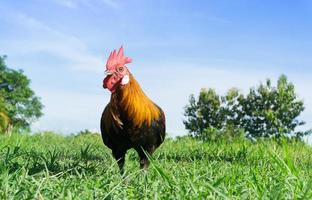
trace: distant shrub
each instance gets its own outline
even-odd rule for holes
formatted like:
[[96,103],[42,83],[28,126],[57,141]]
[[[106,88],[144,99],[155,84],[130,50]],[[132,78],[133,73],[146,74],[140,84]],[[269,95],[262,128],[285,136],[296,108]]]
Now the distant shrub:
[[205,129],[204,130],[201,135],[195,136],[201,140],[206,141],[231,141],[244,138],[245,134],[244,130],[242,129],[235,129],[235,128],[231,126],[228,126],[223,129],[217,129],[212,127]]
[[244,95],[234,88],[229,90],[225,96],[220,96],[212,89],[202,89],[197,100],[192,94],[188,104],[185,108],[185,117],[184,124],[186,129],[190,131],[190,135],[205,140],[212,140],[217,137],[226,137],[231,138],[243,135],[250,138],[272,138],[293,137],[300,139],[306,135],[311,134],[312,130],[302,131],[295,131],[298,127],[306,123],[298,119],[299,115],[304,109],[304,105],[303,101],[299,99],[295,92],[294,85],[288,81],[286,76],[283,75],[278,78],[277,86],[273,87],[269,78],[264,85],[262,83],[256,88],[251,88],[248,94]]
[[79,131],[77,134],[73,134],[77,136],[83,135],[87,135],[98,134],[98,133],[93,132],[87,129]]

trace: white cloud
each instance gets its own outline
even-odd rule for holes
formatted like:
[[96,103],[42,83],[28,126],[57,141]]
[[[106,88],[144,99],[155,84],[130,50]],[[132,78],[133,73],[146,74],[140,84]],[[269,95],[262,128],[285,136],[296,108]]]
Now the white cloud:
[[69,8],[76,8],[77,6],[77,1],[73,0],[54,0],[52,1],[62,6]]
[[114,8],[118,8],[119,6],[119,5],[116,0],[100,0],[101,2],[105,4]]
[[83,41],[78,38],[74,36],[65,34],[59,31],[54,29],[43,23],[38,20],[26,15],[22,14],[17,14],[9,17],[13,18],[13,22],[18,25],[22,29],[19,31],[24,31],[26,36],[22,39],[14,39],[0,42],[1,46],[7,53],[12,54],[22,54],[26,55],[40,53],[45,53],[58,58],[65,60],[68,64],[67,66],[73,69],[78,70],[83,70],[99,72],[102,68],[104,61],[99,56],[95,55],[89,51],[87,45]]
[[87,6],[91,8],[95,8],[99,5],[110,6],[108,7],[115,8],[119,8],[119,4],[114,0],[91,0],[93,1],[87,0],[51,0],[55,3],[61,6],[63,6],[72,9],[76,8],[80,6]]

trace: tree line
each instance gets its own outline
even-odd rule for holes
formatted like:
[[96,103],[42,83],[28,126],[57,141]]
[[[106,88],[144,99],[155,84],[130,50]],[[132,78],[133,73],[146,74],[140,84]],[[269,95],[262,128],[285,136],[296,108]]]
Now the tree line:
[[184,113],[186,119],[183,121],[186,129],[189,130],[191,136],[205,140],[213,139],[215,137],[228,137],[243,136],[254,139],[261,138],[295,138],[302,139],[303,136],[311,134],[311,130],[302,131],[297,129],[306,123],[298,119],[299,115],[304,111],[304,102],[296,95],[294,85],[288,81],[286,75],[281,75],[278,80],[276,86],[273,86],[271,80],[267,79],[265,83],[261,83],[259,86],[250,88],[249,92],[245,95],[235,88],[229,89],[226,94],[222,96],[217,94],[215,90],[211,88],[201,90],[197,99],[192,94],[189,100],[189,104],[185,106]]

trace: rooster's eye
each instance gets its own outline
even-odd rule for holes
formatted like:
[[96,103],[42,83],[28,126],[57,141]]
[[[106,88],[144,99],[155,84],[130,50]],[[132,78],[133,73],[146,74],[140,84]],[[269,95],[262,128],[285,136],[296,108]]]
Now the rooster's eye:
[[123,71],[123,67],[119,67],[118,71],[119,70],[121,73]]

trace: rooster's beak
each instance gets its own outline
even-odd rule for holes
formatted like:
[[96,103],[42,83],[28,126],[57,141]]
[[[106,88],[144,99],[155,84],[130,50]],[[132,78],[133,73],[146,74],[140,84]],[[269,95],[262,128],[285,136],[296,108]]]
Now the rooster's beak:
[[105,75],[112,75],[113,73],[111,71],[107,70],[105,71]]

